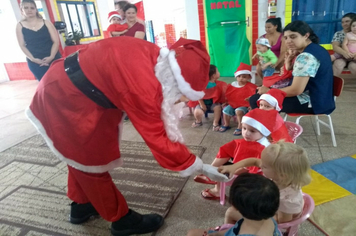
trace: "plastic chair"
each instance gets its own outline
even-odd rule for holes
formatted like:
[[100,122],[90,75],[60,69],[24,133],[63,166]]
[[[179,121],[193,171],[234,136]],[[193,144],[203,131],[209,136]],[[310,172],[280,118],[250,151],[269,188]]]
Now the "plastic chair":
[[287,129],[290,136],[294,142],[295,144],[296,142],[296,140],[299,135],[300,137],[300,135],[303,131],[302,125],[301,127],[300,125],[293,122],[287,121],[284,122],[284,123]]
[[[284,121],[286,121],[288,116],[298,117],[296,120],[296,124],[299,124],[300,119],[305,116],[315,116],[317,134],[320,135],[320,123],[330,129],[333,146],[335,147],[337,146],[332,120],[330,114],[314,114],[294,113],[285,114]],[[334,100],[336,100],[336,97],[340,96],[342,92],[344,84],[344,80],[343,79],[336,76],[334,76],[333,90]],[[328,123],[325,122],[321,120],[319,120],[319,116],[327,116],[328,118]]]
[[234,176],[230,181],[226,182],[220,182],[220,203],[221,205],[225,205],[225,190],[226,186],[231,186],[237,176],[238,175],[234,175]]
[[313,211],[315,207],[315,204],[313,198],[309,195],[303,192],[304,206],[302,213],[300,217],[292,221],[284,223],[278,224],[278,227],[281,232],[282,232],[287,230],[288,231],[282,235],[295,236],[296,236],[298,232],[298,228],[300,224],[309,218]]

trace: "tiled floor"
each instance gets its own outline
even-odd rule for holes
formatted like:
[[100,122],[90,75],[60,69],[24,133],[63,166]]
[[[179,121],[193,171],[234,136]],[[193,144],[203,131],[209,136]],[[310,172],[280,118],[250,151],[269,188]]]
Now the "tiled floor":
[[[346,78],[345,85],[342,95],[336,100],[337,108],[332,115],[333,122],[338,146],[333,148],[332,144],[330,134],[326,128],[321,127],[321,135],[317,137],[315,131],[312,119],[308,117],[302,119],[301,124],[304,129],[304,133],[297,139],[297,144],[302,146],[307,150],[311,164],[319,163],[349,155],[356,154],[356,149],[354,140],[356,136],[355,122],[356,112],[354,108],[356,104],[355,94],[356,90],[356,79]],[[191,178],[187,183],[178,199],[172,208],[163,227],[159,231],[157,235],[167,236],[168,235],[185,235],[188,229],[195,228],[203,228],[216,226],[222,224],[224,213],[228,206],[221,206],[218,202],[205,200],[201,198],[200,193],[206,186],[194,182]],[[36,134],[36,130],[25,117],[24,110],[29,104],[36,88],[38,83],[37,81],[14,81],[0,84],[0,152]],[[212,132],[212,117],[203,120],[203,126],[194,129],[189,127],[194,120],[187,109],[184,109],[185,114],[181,122],[180,126],[186,142],[191,145],[201,145],[208,148],[203,156],[204,163],[210,163],[215,156],[219,147],[223,144],[236,138],[232,134],[233,130],[229,130],[225,133]],[[130,122],[125,122],[124,127],[123,140],[143,141],[139,134],[134,129]],[[317,236],[323,234],[310,223],[308,221],[302,224],[299,235]]]

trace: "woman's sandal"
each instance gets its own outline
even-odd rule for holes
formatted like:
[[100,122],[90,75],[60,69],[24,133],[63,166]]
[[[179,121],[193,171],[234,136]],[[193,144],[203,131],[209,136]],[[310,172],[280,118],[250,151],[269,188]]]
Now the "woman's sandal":
[[208,177],[202,174],[195,176],[194,179],[195,182],[206,184],[210,184],[214,185],[218,183],[217,182],[212,180]]
[[213,131],[218,132],[220,128],[220,126],[218,125],[213,125]]
[[201,196],[205,199],[210,200],[219,200],[220,198],[220,196],[215,196],[215,195],[211,193],[211,189],[206,189],[201,192]]
[[219,132],[224,132],[232,127],[228,126],[222,126],[219,128]]
[[234,133],[232,134],[235,136],[240,136],[242,134],[242,130],[240,129],[235,129]]
[[195,121],[192,125],[191,127],[195,128],[203,125],[202,122],[197,122]]

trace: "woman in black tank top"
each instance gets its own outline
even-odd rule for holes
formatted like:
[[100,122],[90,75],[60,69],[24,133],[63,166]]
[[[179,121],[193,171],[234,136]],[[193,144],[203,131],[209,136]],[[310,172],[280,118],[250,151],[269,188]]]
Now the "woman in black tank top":
[[56,29],[51,22],[43,19],[39,14],[34,0],[22,0],[21,5],[21,9],[24,19],[17,24],[16,33],[19,45],[26,56],[27,63],[29,68],[36,78],[37,80],[41,80],[43,76],[47,71],[51,63],[55,60],[61,57],[60,53],[58,51],[59,45],[59,41]]

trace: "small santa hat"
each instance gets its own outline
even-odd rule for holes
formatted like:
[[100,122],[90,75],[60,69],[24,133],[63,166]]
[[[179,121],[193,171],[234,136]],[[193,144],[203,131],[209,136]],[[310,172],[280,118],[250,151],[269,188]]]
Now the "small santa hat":
[[276,116],[279,112],[275,110],[269,110],[253,109],[243,116],[241,123],[244,123],[251,126],[259,131],[262,135],[266,137],[270,135],[274,130],[275,125],[276,121]]
[[260,100],[264,100],[270,104],[271,106],[275,107],[276,110],[279,111],[283,108],[282,103],[283,105],[284,98],[285,98],[287,94],[283,91],[278,89],[271,89],[265,94],[261,95],[257,102],[258,107],[260,104]]
[[235,78],[236,77],[242,74],[248,74],[252,76],[251,69],[252,68],[251,65],[247,65],[247,64],[241,62],[239,66],[234,74]]
[[122,19],[122,18],[117,11],[111,11],[110,13],[109,11],[108,18],[109,23],[110,21],[113,17],[117,17],[121,19]]
[[191,100],[195,101],[201,99],[204,95],[203,91],[208,83],[209,79],[210,57],[201,41],[180,38],[176,43],[172,45],[170,49],[175,51],[175,58],[170,58],[170,65],[179,88],[182,93]]

